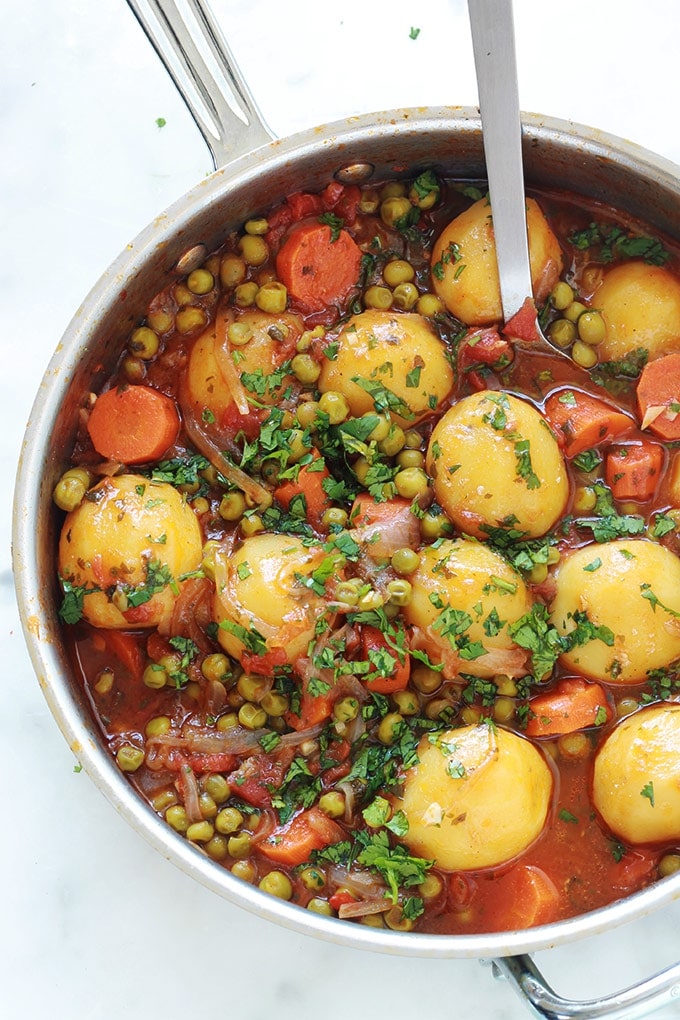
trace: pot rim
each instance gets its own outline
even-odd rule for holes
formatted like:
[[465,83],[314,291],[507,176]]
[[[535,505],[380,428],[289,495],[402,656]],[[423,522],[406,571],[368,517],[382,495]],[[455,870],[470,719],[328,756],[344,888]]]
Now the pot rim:
[[[139,796],[99,741],[93,719],[86,719],[72,697],[60,648],[59,630],[48,612],[50,593],[41,588],[36,538],[41,508],[51,499],[45,476],[56,467],[45,438],[52,437],[57,417],[78,365],[96,334],[105,310],[120,303],[121,294],[151,258],[190,227],[194,213],[223,199],[226,192],[278,167],[282,169],[319,148],[333,150],[341,161],[343,138],[359,134],[369,139],[379,134],[398,140],[399,135],[452,132],[482,135],[478,109],[469,107],[427,107],[366,114],[319,126],[261,146],[204,179],[145,227],[103,274],[74,315],[45,371],[29,417],[18,465],[13,512],[13,566],[18,607],[28,651],[43,694],[67,742],[90,778],[116,809],[160,853],[206,887],[256,915],[303,934],[311,934],[333,943],[399,955],[426,957],[498,957],[550,948],[632,921],[680,897],[680,873],[660,880],[643,890],[587,914],[527,930],[471,935],[436,935],[375,929],[319,915],[271,896],[238,879],[170,829]],[[680,191],[680,167],[640,147],[593,128],[535,114],[522,114],[525,143],[557,137],[577,154],[626,165],[665,183],[671,190]]]

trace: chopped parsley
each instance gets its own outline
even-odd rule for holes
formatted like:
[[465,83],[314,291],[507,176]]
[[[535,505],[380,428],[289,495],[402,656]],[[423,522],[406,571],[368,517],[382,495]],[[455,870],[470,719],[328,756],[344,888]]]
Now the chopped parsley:
[[658,240],[646,235],[637,235],[625,231],[619,227],[593,223],[586,229],[573,232],[569,237],[569,242],[578,250],[596,249],[598,260],[603,263],[609,263],[617,258],[640,258],[649,265],[663,266],[670,257],[670,253]]

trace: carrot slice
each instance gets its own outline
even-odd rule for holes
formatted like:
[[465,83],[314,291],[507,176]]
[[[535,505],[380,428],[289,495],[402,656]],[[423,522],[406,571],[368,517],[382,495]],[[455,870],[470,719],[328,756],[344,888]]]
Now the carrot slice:
[[600,684],[587,682],[580,677],[562,679],[553,691],[534,697],[529,701],[530,715],[526,728],[527,736],[534,737],[565,734],[602,724],[611,718],[612,712],[606,693]]
[[499,930],[513,930],[529,928],[556,920],[559,914],[560,894],[554,882],[542,869],[532,865],[518,865],[498,880],[496,894],[494,900],[494,911]]
[[544,414],[554,431],[563,442],[566,456],[573,457],[589,449],[612,439],[633,427],[634,423],[630,417],[600,399],[582,391],[570,388],[556,391],[546,400]]
[[162,393],[147,386],[138,385],[120,389],[109,389],[98,397],[88,419],[87,426],[91,440],[97,452],[105,458],[129,464],[141,464],[160,458],[176,440],[180,426],[180,419],[174,401]]
[[658,443],[642,441],[613,447],[607,451],[605,466],[605,477],[614,497],[623,500],[635,500],[643,502],[649,500],[655,493],[660,477],[664,459],[664,450]]
[[[361,645],[364,659],[371,659],[370,653],[388,653],[395,661],[393,672],[387,676],[377,675],[368,677],[365,681],[365,686],[371,691],[386,695],[405,689],[408,685],[410,674],[410,657],[406,654],[403,662],[400,661],[397,652],[389,646],[383,634],[379,629],[369,626],[363,626],[361,632]],[[380,662],[378,656],[374,654],[374,662]]]
[[314,807],[300,813],[283,826],[276,829],[271,835],[260,842],[257,848],[263,855],[275,862],[292,866],[297,866],[308,860],[311,851],[319,850],[332,843],[341,841],[344,837],[344,830],[319,809]]
[[666,355],[648,363],[642,371],[637,388],[637,403],[643,430],[647,428],[663,440],[674,441],[680,439],[680,353]]
[[347,231],[341,229],[335,238],[330,226],[319,222],[308,222],[293,228],[283,243],[276,257],[276,268],[278,277],[285,285],[292,299],[309,311],[320,311],[330,304],[335,304],[345,299],[358,279],[362,255],[360,249]]
[[287,510],[291,510],[291,505],[296,498],[301,498],[301,504],[300,509],[304,509],[304,515],[308,523],[318,530],[323,528],[321,520],[325,511],[330,505],[330,500],[323,487],[323,480],[330,476],[327,467],[319,464],[320,456],[316,451],[313,460],[309,465],[303,466],[299,471],[296,479],[288,479],[283,482],[275,489],[273,494],[277,501]]

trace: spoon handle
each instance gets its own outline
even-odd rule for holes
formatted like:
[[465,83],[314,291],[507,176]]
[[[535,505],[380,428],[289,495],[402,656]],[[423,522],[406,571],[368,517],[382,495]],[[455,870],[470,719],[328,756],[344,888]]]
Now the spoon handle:
[[512,0],[468,0],[488,182],[492,212],[504,320],[508,322],[532,294],[527,232],[521,141],[521,127],[513,19]]

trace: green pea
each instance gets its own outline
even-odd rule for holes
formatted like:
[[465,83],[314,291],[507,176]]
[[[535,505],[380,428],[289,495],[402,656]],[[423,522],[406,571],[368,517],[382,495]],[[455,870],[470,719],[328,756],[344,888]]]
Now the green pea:
[[176,831],[182,833],[186,832],[189,824],[185,808],[181,805],[176,804],[169,807],[165,813],[165,819],[172,828]]
[[302,883],[308,890],[319,890],[325,887],[326,883],[326,879],[324,873],[317,867],[310,866],[305,868],[300,872],[299,876]]
[[261,879],[259,883],[259,888],[271,895],[284,900],[290,900],[292,896],[293,890],[291,881],[285,873],[274,869]]
[[231,794],[231,789],[227,781],[224,776],[218,773],[213,773],[205,776],[202,781],[202,788],[213,800],[217,804],[225,802]]
[[396,573],[403,576],[412,574],[417,570],[420,564],[420,557],[417,552],[407,547],[395,551],[391,558],[391,565]]
[[128,744],[123,744],[116,753],[116,760],[119,767],[122,771],[131,773],[137,771],[143,763],[145,755],[143,749],[138,748]]
[[418,467],[408,467],[398,472],[394,478],[394,483],[398,493],[402,498],[411,499],[425,495],[429,489],[429,483],[428,476],[422,468]]
[[341,817],[345,814],[345,796],[339,791],[329,791],[321,796],[318,803],[320,810],[329,817],[333,819]]
[[252,836],[244,831],[230,837],[228,841],[228,852],[231,857],[237,859],[244,859],[250,856],[252,848]]
[[155,331],[147,326],[142,326],[134,330],[128,343],[129,349],[134,356],[142,360],[152,360],[158,352],[159,348],[159,336]]
[[200,822],[196,822],[189,825],[186,831],[186,838],[193,842],[206,843],[214,836],[214,827],[209,821],[205,820]]
[[308,901],[306,909],[312,912],[326,916],[333,916],[333,911],[327,900],[319,897],[313,897]]
[[554,321],[550,326],[548,331],[550,339],[558,346],[562,348],[569,347],[575,339],[576,335],[576,327],[574,323],[565,318],[561,318]]
[[236,807],[225,807],[218,812],[215,818],[215,827],[218,832],[225,835],[230,835],[240,829],[244,822],[244,816]]
[[347,419],[350,410],[349,405],[345,397],[342,393],[333,390],[329,390],[322,394],[319,400],[319,410],[328,416],[331,425],[336,425],[342,423]]
[[596,311],[584,311],[578,319],[577,324],[577,329],[580,340],[589,345],[597,345],[604,340],[606,333],[606,328],[604,320],[601,314]]
[[412,586],[409,581],[402,579],[396,579],[387,583],[387,590],[389,601],[398,606],[405,606],[410,603],[412,594]]
[[571,351],[571,355],[575,363],[584,368],[592,368],[597,364],[598,360],[597,354],[593,347],[579,340],[574,343]]
[[206,269],[202,268],[194,270],[190,273],[187,279],[187,287],[193,293],[199,295],[204,295],[210,292],[214,286],[214,276]]
[[572,288],[565,281],[560,281],[555,286],[550,296],[551,303],[557,310],[562,311],[571,305],[574,299],[574,293]]
[[380,742],[387,746],[393,744],[400,732],[404,722],[403,716],[398,713],[388,713],[383,718],[378,726],[377,735]]
[[324,512],[322,519],[322,523],[327,527],[334,527],[345,528],[348,522],[348,513],[342,507],[331,507]]
[[241,725],[248,729],[253,730],[261,728],[266,724],[267,718],[267,714],[265,710],[258,705],[251,702],[247,702],[238,709],[238,718]]
[[359,701],[351,695],[336,701],[333,707],[333,715],[336,720],[343,722],[350,721],[358,717],[359,709]]
[[166,685],[168,678],[168,674],[162,666],[156,663],[150,663],[143,672],[142,679],[145,686],[151,689],[161,689]]

